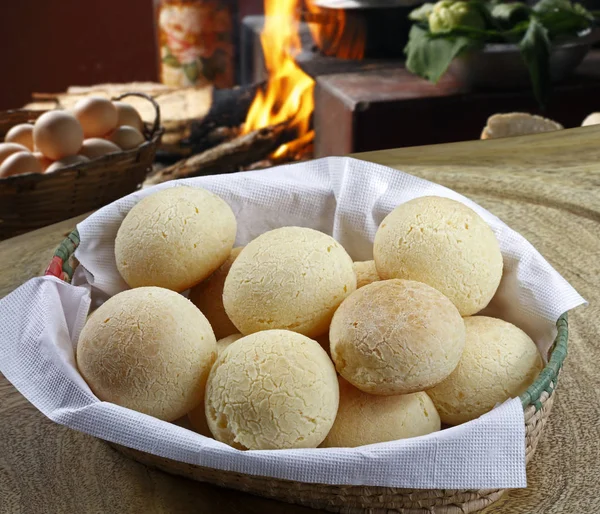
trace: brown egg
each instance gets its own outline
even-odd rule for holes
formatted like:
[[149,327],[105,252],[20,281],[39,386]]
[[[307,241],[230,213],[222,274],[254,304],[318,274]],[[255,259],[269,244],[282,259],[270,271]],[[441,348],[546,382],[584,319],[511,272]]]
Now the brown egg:
[[21,174],[30,173],[42,173],[43,171],[39,161],[29,152],[22,151],[13,154],[6,158],[0,167],[0,178],[8,177]]
[[76,103],[73,109],[73,113],[82,126],[85,138],[101,137],[105,136],[117,127],[118,115],[117,109],[110,100],[102,97],[89,97],[81,100]]
[[27,152],[28,150],[26,147],[20,144],[12,143],[0,143],[0,166],[6,158],[13,154],[17,152],[23,152],[23,151]]
[[51,173],[66,167],[77,164],[82,164],[90,161],[87,157],[80,155],[72,155],[67,157],[66,157],[53,163],[46,169],[45,173]]
[[82,127],[72,114],[62,111],[56,110],[45,113],[39,117],[34,126],[33,136],[35,148],[51,160],[58,160],[68,156],[77,154],[81,147],[84,139]]
[[52,165],[53,161],[44,156],[41,152],[34,152],[33,154],[34,156],[39,162],[41,166],[43,171],[46,171],[49,166]]
[[145,142],[144,136],[135,128],[128,126],[121,126],[116,129],[109,137],[108,139],[117,145],[123,150],[127,150],[135,148]]
[[117,110],[118,114],[118,119],[117,126],[130,126],[136,128],[138,131],[143,132],[144,126],[142,119],[140,115],[136,109],[131,105],[125,102],[117,101],[113,102]]
[[79,154],[91,159],[95,159],[108,154],[123,151],[114,143],[105,139],[99,138],[91,138],[85,140]]
[[19,144],[25,146],[29,151],[33,151],[34,147],[33,142],[33,125],[29,124],[20,124],[11,128],[7,133],[5,137],[5,141]]

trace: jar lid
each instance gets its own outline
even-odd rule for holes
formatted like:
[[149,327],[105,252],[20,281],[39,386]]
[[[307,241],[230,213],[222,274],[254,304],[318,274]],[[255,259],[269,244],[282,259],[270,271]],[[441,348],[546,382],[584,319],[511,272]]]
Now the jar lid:
[[338,9],[378,9],[383,8],[410,7],[424,3],[423,0],[315,0],[314,5],[321,8]]

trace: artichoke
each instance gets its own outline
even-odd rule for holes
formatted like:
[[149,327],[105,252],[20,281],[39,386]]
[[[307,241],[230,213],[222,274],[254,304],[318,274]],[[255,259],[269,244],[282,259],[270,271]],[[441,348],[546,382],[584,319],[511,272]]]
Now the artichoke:
[[430,32],[434,34],[448,32],[460,26],[478,29],[484,29],[485,23],[481,15],[476,8],[473,8],[467,1],[439,0],[433,7],[433,9],[428,19]]
[[418,22],[424,22],[428,21],[429,16],[433,10],[434,4],[430,3],[425,3],[418,8],[411,11],[408,16],[410,20]]

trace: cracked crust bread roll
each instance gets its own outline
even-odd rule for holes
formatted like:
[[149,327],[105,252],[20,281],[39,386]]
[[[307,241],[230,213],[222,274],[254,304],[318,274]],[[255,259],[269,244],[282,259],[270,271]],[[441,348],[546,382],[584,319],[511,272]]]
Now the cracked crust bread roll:
[[374,259],[369,261],[362,261],[354,262],[353,265],[357,280],[357,290],[369,284],[380,280],[375,264]]
[[82,376],[99,399],[110,402],[168,421],[173,421],[185,415],[202,401],[206,382],[210,369],[216,358],[216,341],[210,325],[202,313],[186,298],[169,290],[153,287],[145,287],[122,292],[109,299],[90,316],[80,335],[77,348],[77,364]]
[[423,282],[437,289],[451,300],[463,317],[475,314],[487,306],[498,288],[502,275],[503,261],[498,242],[489,225],[475,212],[460,202],[440,197],[431,196],[413,199],[397,207],[382,222],[375,236],[374,249],[374,258],[379,276],[383,279],[397,278]]
[[115,243],[115,255],[118,271],[130,287],[157,286],[181,292],[199,283],[220,267],[230,254],[235,240],[237,226],[235,216],[227,203],[206,189],[177,186],[162,190],[144,198],[130,210],[119,228]]
[[333,426],[321,447],[354,447],[420,436],[441,430],[440,418],[431,400],[425,392],[418,392],[404,395],[386,396],[375,396],[362,392],[339,376],[340,400],[337,416]]
[[[204,396],[201,403],[201,404],[188,413],[188,419],[193,429],[197,432],[207,437],[213,437],[208,426],[206,418],[204,402]],[[233,334],[217,341],[217,356],[221,354],[226,348],[239,339],[240,339],[244,336],[238,333],[237,334]]]
[[445,424],[456,425],[475,419],[492,409],[497,404],[519,396],[532,384],[544,366],[541,356],[535,344],[526,333],[517,327],[503,320],[481,316],[476,316],[464,319],[466,330],[466,342],[463,355],[457,367],[449,377],[428,392]]
[[222,339],[238,332],[237,328],[233,324],[227,315],[223,303],[223,291],[226,277],[233,263],[243,248],[239,247],[232,249],[231,253],[222,265],[209,277],[191,289],[189,298],[203,313],[207,318],[211,325],[217,339]]
[[211,370],[207,384],[205,404],[208,426],[216,439],[239,449],[263,450],[270,449],[315,448],[324,440],[334,422],[339,402],[339,389],[335,369],[327,354],[318,343],[298,333],[282,330],[268,330],[247,336],[230,345],[218,358]]
[[245,336],[239,333],[234,334],[230,335],[221,339],[217,341],[217,352],[219,356],[228,346]]
[[513,112],[493,115],[488,118],[486,125],[482,131],[479,139],[493,139],[526,135],[561,130],[565,127],[551,119],[527,113]]
[[311,337],[317,337],[327,332],[333,314],[342,301],[356,289],[356,280],[351,259],[341,245],[334,238],[313,229],[298,227],[284,227],[264,233],[248,244],[233,263],[225,282],[223,301],[227,315],[240,332],[246,335],[264,330],[275,329],[291,330]]
[[457,366],[463,351],[465,340],[464,322],[455,306],[437,290],[425,284],[413,281],[393,279],[373,283],[358,290],[347,298],[340,306],[333,317],[330,330],[330,352],[338,372],[354,386],[367,393],[381,395],[395,395],[422,391],[434,386],[446,378]]

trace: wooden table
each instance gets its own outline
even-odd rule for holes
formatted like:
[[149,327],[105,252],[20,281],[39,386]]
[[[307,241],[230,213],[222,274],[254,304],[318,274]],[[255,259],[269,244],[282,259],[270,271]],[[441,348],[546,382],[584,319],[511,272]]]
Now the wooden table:
[[[600,513],[600,438],[598,434],[600,418],[600,208],[600,126],[529,137],[384,151],[361,155],[363,159],[400,169],[446,185],[471,197],[525,236],[590,302],[590,306],[570,313],[570,353],[560,380],[553,414],[528,472],[529,488],[509,492],[501,503],[487,509],[487,513]],[[103,442],[49,422],[0,375],[0,513],[70,513],[137,512],[310,513],[309,509],[283,504],[170,476],[127,459]],[[78,220],[72,220],[0,243],[0,298],[26,280],[41,273],[56,245]]]

